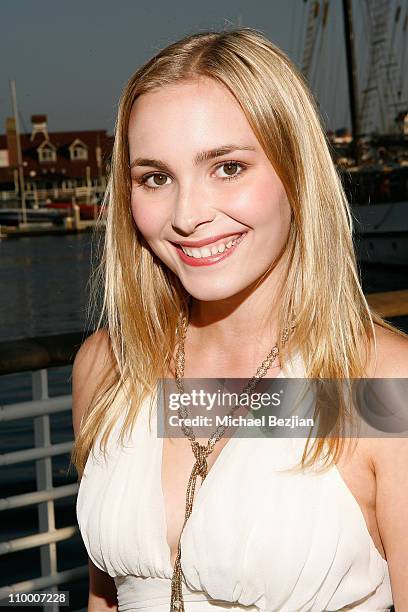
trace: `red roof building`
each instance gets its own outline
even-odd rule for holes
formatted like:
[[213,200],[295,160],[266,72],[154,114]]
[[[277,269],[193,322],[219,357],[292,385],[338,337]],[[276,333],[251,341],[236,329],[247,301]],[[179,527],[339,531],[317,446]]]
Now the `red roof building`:
[[[48,132],[47,119],[46,115],[32,115],[32,133],[20,135],[25,188],[26,192],[45,191],[57,192],[60,198],[63,192],[69,193],[77,188],[86,187],[94,187],[103,190],[106,184],[106,175],[113,145],[113,137],[108,135],[105,130],[96,130],[68,132]],[[8,119],[6,123],[6,134],[0,135],[0,190],[3,200],[7,199],[4,192],[18,194],[18,157],[17,142],[14,119]]]

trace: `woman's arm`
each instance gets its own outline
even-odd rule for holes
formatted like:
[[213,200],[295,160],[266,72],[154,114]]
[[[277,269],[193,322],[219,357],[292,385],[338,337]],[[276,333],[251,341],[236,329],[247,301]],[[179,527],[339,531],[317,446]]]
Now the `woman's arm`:
[[389,568],[395,612],[404,612],[408,610],[408,470],[408,438],[393,439],[375,439],[373,446],[373,460],[376,477],[376,517]]
[[[89,405],[99,382],[108,370],[111,364],[111,359],[109,350],[109,340],[106,332],[102,330],[88,337],[79,350],[74,361],[72,376],[72,415],[74,434],[76,438],[80,428],[81,417]],[[89,587],[88,612],[117,612],[117,592],[113,578],[95,566],[88,556],[89,576]]]
[[102,571],[92,563],[88,556],[89,576],[89,585],[88,612],[117,612],[118,608],[117,601],[117,590],[113,579],[106,573]]
[[[376,479],[376,517],[388,564],[392,588],[395,612],[405,612],[408,608],[408,445],[408,438],[376,438],[371,440],[371,456],[375,471]],[[377,330],[378,358],[374,378],[408,378],[408,340],[385,330]],[[408,402],[406,398],[404,404],[408,413]]]

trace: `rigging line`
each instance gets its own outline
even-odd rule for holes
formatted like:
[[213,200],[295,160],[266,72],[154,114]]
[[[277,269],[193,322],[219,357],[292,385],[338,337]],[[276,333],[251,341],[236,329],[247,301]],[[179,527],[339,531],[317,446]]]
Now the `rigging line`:
[[[354,42],[356,49],[356,62],[357,84],[361,84],[362,63],[363,65],[362,59],[364,56],[364,52],[366,48],[366,41],[364,37],[364,19],[358,19],[360,20],[355,19],[355,26],[356,34]],[[358,89],[357,90],[358,110],[357,108],[358,116],[360,113],[361,101]]]
[[372,55],[372,20],[371,8],[369,0],[365,0],[364,4],[365,8],[363,11],[363,22],[366,33],[367,46],[365,66],[365,74],[361,81],[363,85],[361,91],[360,117],[361,121],[361,128],[363,133],[369,130],[370,118],[373,114],[373,110],[370,106],[369,84],[373,79],[374,65]]
[[[365,48],[365,61],[364,65],[366,73],[366,77],[368,76],[368,72],[371,58],[370,49],[372,41],[371,20],[370,11],[369,6],[367,0],[366,0],[365,4],[365,8],[363,7],[362,13],[363,17],[362,21],[363,25],[363,29],[366,43]],[[363,82],[363,79],[360,81]]]
[[[385,126],[385,108],[384,91],[381,85],[381,72],[382,68],[381,53],[380,54],[381,48],[378,43],[379,17],[381,17],[381,4],[382,0],[377,0],[376,4],[373,8],[373,12],[371,13],[373,34],[371,51],[374,56],[374,63],[373,81],[375,85],[377,95],[376,98],[378,105],[378,111],[374,125],[375,130],[381,129],[380,125]],[[379,122],[377,122],[377,118],[379,115]]]
[[399,25],[398,50],[396,54],[398,64],[397,87],[398,96],[400,101],[400,106],[399,111],[404,110],[404,106],[408,105],[407,93],[404,87],[405,83],[404,78],[405,48],[406,50],[407,35],[406,30],[408,23],[408,13],[405,7],[404,11],[404,4],[402,0],[399,4],[399,15],[398,13]]
[[326,29],[328,13],[328,7],[329,3],[328,0],[324,0],[322,9],[321,14],[322,14],[319,25],[320,33],[320,39],[318,44],[318,48],[316,56],[311,72],[311,77],[310,81],[314,86],[317,93],[319,90],[322,73],[326,65],[324,61],[324,57],[322,53],[322,48],[323,50],[325,40],[327,40],[326,33]]
[[299,65],[301,65],[302,56],[301,51],[304,46],[305,42],[305,33],[306,29],[305,24],[305,18],[307,11],[307,0],[303,0],[302,9],[301,19],[300,24],[298,40],[297,39],[296,56],[297,56]]
[[[336,83],[341,82],[343,85],[343,97],[337,95],[336,88],[333,87],[331,93],[334,98],[333,111],[333,117],[337,122],[337,128],[345,129],[349,122],[349,108],[347,90],[347,75],[345,69],[345,58],[344,33],[340,30],[336,31],[335,24],[340,22],[341,26],[339,27],[344,27],[344,24],[342,20],[341,8],[339,3],[335,3],[335,9],[337,12],[333,21],[333,27],[335,34],[335,53],[333,57],[334,61],[335,69],[333,72],[336,76],[335,81]],[[339,57],[341,60],[337,61]]]
[[[391,60],[394,56],[392,49],[392,40],[390,37],[390,27],[388,11],[383,10],[386,16],[384,26],[384,37],[386,42],[384,50],[386,52],[380,57],[388,86],[387,90],[384,93],[386,107],[385,108],[385,123],[386,129],[389,129],[391,112],[395,112],[398,107],[398,97],[395,88],[395,82],[391,68],[392,65]],[[388,55],[388,60],[383,56]],[[394,111],[391,111],[391,107],[393,107]],[[385,5],[383,0],[383,9]],[[393,33],[394,35],[394,28]]]
[[297,13],[295,0],[292,0],[292,8],[291,31],[290,39],[291,43],[291,49],[293,53],[293,59],[296,64],[298,63],[298,59],[296,47],[297,47],[296,28],[296,19]]
[[329,9],[330,0],[327,0],[326,25],[327,33],[325,37],[325,47],[329,49],[325,55],[325,61],[322,65],[319,82],[322,82],[322,98],[327,111],[332,110],[332,106],[329,101],[329,90],[328,85],[332,82],[337,82],[332,80],[333,78],[332,62],[334,54],[333,49],[333,45],[328,45],[327,41],[333,40],[333,36],[331,34],[332,19],[329,20],[329,14],[331,17],[331,12]]
[[[335,87],[332,87],[331,83],[333,82],[337,83],[342,81],[339,74],[339,65],[338,58],[342,56],[341,42],[342,40],[340,35],[335,26],[336,26],[338,16],[335,11],[338,10],[338,6],[334,5],[334,10],[333,19],[329,23],[331,26],[331,30],[329,40],[334,40],[335,42],[331,53],[330,64],[329,79],[327,79],[327,93],[326,97],[328,100],[328,104],[333,112],[333,124],[338,115],[338,105],[340,96],[338,95]],[[345,101],[341,101],[343,107]],[[344,121],[341,127],[344,127],[345,123]]]
[[[386,67],[389,77],[389,81],[396,98],[396,111],[397,109],[399,96],[398,95],[398,88],[395,92],[395,80],[392,78],[393,74],[391,73],[393,61],[394,60],[396,65],[399,69],[399,66],[397,60],[397,55],[395,51],[395,46],[394,44],[396,36],[395,36],[397,24],[399,19],[400,10],[400,6],[401,5],[397,4],[395,15],[392,26],[392,32],[390,38],[388,38],[389,42],[389,50],[387,63]],[[397,72],[396,69],[394,74]]]
[[360,19],[356,20],[359,25],[359,34],[356,40],[360,43],[357,55],[359,59],[357,66],[358,92],[358,114],[361,133],[363,134],[367,132],[367,124],[369,121],[370,111],[372,114],[372,103],[370,106],[370,96],[368,92],[369,75],[371,55],[370,51],[372,42],[371,39],[371,29],[369,24],[370,18],[370,5],[367,1],[360,4]]
[[397,58],[399,58],[400,44],[401,46],[402,28],[403,19],[402,2],[399,0],[397,0],[397,3],[395,11],[394,20],[395,35],[392,40],[393,40],[393,47],[396,54]]
[[315,29],[315,35],[312,54],[310,61],[309,70],[309,83],[313,90],[317,91],[317,81],[316,74],[318,71],[319,64],[322,60],[321,51],[322,41],[324,37],[324,30],[322,24],[322,15],[323,11],[321,9],[316,19],[318,20]]
[[377,116],[380,116],[380,123],[384,126],[384,91],[381,86],[381,82],[380,78],[382,65],[380,56],[379,45],[377,44],[376,33],[378,29],[378,21],[379,7],[381,3],[381,0],[377,0],[377,4],[374,0],[372,2],[372,11],[370,12],[372,33],[371,46],[371,52],[373,55],[373,69],[372,82],[375,83],[376,95],[377,93],[376,99],[378,111],[374,121],[373,117],[373,126],[376,131],[378,128]]
[[[335,118],[339,117],[340,126],[337,126],[343,129],[351,125],[351,114],[348,95],[347,68],[346,67],[346,53],[344,41],[344,32],[341,30],[336,38],[337,54],[337,58],[341,58],[341,61],[336,61],[336,82],[340,82],[344,84],[343,97],[336,95],[335,87],[333,92],[334,96],[334,108]],[[337,11],[340,11],[340,16],[338,12],[337,15],[336,20],[340,20],[341,27],[344,28],[344,23],[340,3],[336,3]]]
[[401,35],[402,39],[401,44],[402,47],[401,60],[400,85],[399,86],[400,91],[404,91],[404,96],[406,93],[404,90],[404,83],[405,66],[406,58],[406,51],[408,43],[408,37],[407,33],[408,29],[408,0],[406,0],[406,3],[404,19],[402,27],[402,31]]
[[387,77],[383,61],[385,37],[387,33],[384,27],[387,16],[387,4],[388,0],[366,0],[370,22],[370,29],[372,33],[370,47],[369,69],[368,74],[367,84],[364,97],[363,110],[364,123],[367,131],[379,129],[377,121],[378,116],[383,127],[385,126],[387,109],[387,96],[388,92],[384,89],[381,75]]
[[398,70],[396,68],[398,66],[397,57],[394,48],[394,44],[396,24],[396,13],[393,20],[391,38],[389,34],[390,27],[388,23],[387,34],[388,34],[387,41],[389,45],[388,52],[388,59],[385,66],[386,70],[387,80],[389,84],[389,90],[388,88],[389,96],[393,110],[388,107],[387,122],[389,126],[391,111],[392,113],[392,129],[394,126],[395,115],[399,107],[399,99],[397,83],[396,84]]
[[371,20],[370,9],[369,5],[368,0],[365,0],[365,9],[362,10],[362,20],[363,30],[366,38],[366,42],[369,43],[371,42]]
[[307,20],[307,24],[304,47],[303,50],[302,67],[302,71],[308,81],[310,81],[310,69],[314,57],[315,47],[319,29],[320,15],[320,1],[313,1],[310,5]]

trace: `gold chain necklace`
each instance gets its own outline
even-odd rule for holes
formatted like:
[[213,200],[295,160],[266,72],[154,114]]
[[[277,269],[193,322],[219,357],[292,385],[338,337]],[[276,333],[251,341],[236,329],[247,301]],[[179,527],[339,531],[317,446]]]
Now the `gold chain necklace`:
[[[214,449],[215,444],[224,434],[227,426],[219,425],[211,435],[206,445],[199,444],[196,440],[192,427],[184,425],[184,419],[188,411],[184,406],[179,408],[183,432],[190,441],[194,455],[196,460],[189,478],[186,495],[185,519],[181,530],[171,585],[171,597],[170,612],[185,612],[182,590],[181,547],[181,535],[192,510],[197,476],[201,475],[202,483],[208,472],[208,467],[206,458]],[[175,379],[180,393],[185,393],[182,381],[184,375],[185,357],[184,346],[188,323],[187,317],[182,315],[177,331],[179,342],[176,357],[176,364]],[[267,372],[279,354],[279,346],[275,345],[240,394],[251,393],[260,380]],[[286,343],[293,328],[293,323],[290,328],[284,331],[281,341],[282,345]],[[239,402],[231,409],[230,414],[240,406]]]

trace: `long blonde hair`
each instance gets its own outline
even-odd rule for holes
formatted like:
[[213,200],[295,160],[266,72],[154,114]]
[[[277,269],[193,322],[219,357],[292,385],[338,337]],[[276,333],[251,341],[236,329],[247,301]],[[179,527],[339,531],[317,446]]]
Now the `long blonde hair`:
[[[128,130],[130,112],[137,97],[158,88],[203,76],[211,78],[227,87],[239,103],[252,129],[283,184],[292,209],[292,222],[286,249],[289,264],[281,301],[278,321],[279,329],[287,329],[294,320],[296,325],[288,343],[280,348],[282,365],[296,349],[305,363],[305,377],[331,379],[358,378],[364,376],[371,341],[375,342],[373,322],[385,327],[391,327],[369,308],[360,285],[352,242],[352,220],[347,201],[331,155],[313,98],[302,76],[287,56],[258,31],[248,28],[230,31],[197,33],[166,47],[143,66],[130,79],[120,99],[109,185],[104,204],[107,216],[103,255],[99,271],[99,279],[104,289],[103,305],[97,327],[106,326],[115,363],[115,372],[99,390],[84,416],[71,458],[81,476],[86,460],[98,434],[104,428],[101,445],[105,448],[111,431],[124,407],[113,400],[119,391],[125,389],[129,407],[121,432],[121,437],[133,425],[143,400],[151,394],[151,407],[155,398],[157,380],[165,375],[173,356],[180,313],[188,315],[188,294],[176,276],[156,256],[147,245],[134,222],[131,211]],[[318,438],[302,459],[302,466],[313,465],[323,453],[325,438]],[[328,460],[335,460],[341,448],[340,437],[328,439]],[[337,426],[341,432],[342,414],[340,410]]]

